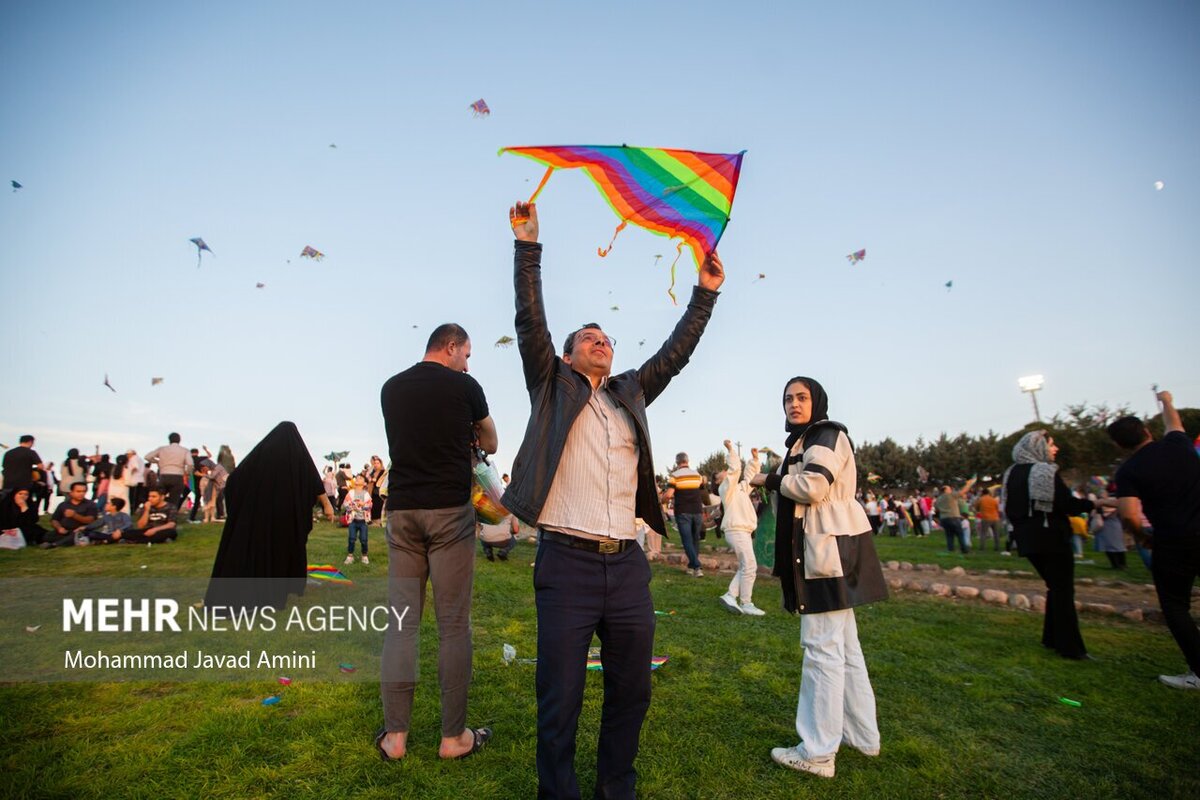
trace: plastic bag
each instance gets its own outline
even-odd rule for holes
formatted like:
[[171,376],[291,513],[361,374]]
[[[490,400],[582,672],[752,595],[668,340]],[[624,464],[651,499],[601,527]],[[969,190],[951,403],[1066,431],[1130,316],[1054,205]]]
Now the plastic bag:
[[27,544],[22,531],[19,528],[0,530],[0,549],[18,550],[24,548]]
[[481,460],[473,466],[473,482],[471,500],[480,521],[486,524],[497,524],[508,516],[508,511],[504,507],[501,500],[504,488],[501,478],[493,465],[485,460]]

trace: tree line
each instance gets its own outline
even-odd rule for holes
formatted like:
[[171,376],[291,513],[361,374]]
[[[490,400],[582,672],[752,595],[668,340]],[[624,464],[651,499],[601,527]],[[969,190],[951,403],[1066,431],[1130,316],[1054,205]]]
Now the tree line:
[[[1092,476],[1112,476],[1123,455],[1106,433],[1107,424],[1132,412],[1124,405],[1111,410],[1106,405],[1073,404],[1044,422],[1032,422],[1018,430],[1002,435],[990,430],[984,435],[969,436],[965,432],[951,438],[946,432],[929,442],[920,437],[913,445],[900,445],[889,437],[877,442],[855,442],[859,489],[881,491],[909,491],[949,484],[958,487],[974,475],[984,484],[997,483],[1012,461],[1011,450],[1021,437],[1031,430],[1047,430],[1060,448],[1057,460],[1067,485],[1082,485]],[[695,468],[710,479],[725,468],[725,453],[717,450]],[[1200,408],[1179,409],[1186,433],[1193,439],[1200,433]],[[1163,431],[1162,417],[1157,415],[1147,423],[1155,438],[1161,438]],[[778,455],[770,452],[764,460],[764,469],[773,469],[778,463]]]

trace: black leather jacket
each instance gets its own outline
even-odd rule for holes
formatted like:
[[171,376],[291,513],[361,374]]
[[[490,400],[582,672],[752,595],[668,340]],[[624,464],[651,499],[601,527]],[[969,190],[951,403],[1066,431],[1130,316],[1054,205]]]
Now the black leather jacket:
[[[557,356],[546,321],[541,282],[541,244],[516,241],[515,250],[516,331],[531,408],[526,431],[512,468],[512,478],[503,498],[504,505],[522,521],[535,526],[549,492],[571,426],[590,398],[592,388],[588,378],[574,370]],[[629,412],[637,429],[639,452],[635,506],[637,514],[655,531],[666,534],[655,479],[645,408],[659,396],[671,380],[687,364],[707,324],[718,293],[696,286],[685,313],[667,341],[640,368],[611,376],[607,385],[615,400]]]

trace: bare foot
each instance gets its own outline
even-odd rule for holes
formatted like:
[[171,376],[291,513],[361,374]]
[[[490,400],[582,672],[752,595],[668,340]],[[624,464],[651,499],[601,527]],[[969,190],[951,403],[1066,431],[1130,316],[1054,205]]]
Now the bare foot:
[[457,758],[470,751],[474,748],[475,738],[472,729],[468,727],[458,737],[443,738],[439,750],[439,757],[446,759],[452,759]]
[[403,758],[406,753],[406,746],[407,732],[388,732],[380,742],[380,746],[389,757],[395,759]]

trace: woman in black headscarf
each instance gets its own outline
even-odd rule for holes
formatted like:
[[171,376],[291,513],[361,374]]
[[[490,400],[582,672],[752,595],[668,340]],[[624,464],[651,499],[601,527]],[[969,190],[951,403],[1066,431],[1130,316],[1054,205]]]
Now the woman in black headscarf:
[[28,547],[40,544],[48,531],[38,525],[39,517],[36,501],[31,497],[31,487],[26,483],[0,492],[0,530],[17,529],[21,531]]
[[333,521],[333,513],[315,465],[295,425],[290,422],[281,422],[247,455],[229,478],[225,487],[227,515],[205,603],[211,607],[284,607],[289,593],[303,594],[307,573],[306,541],[312,527],[312,506],[321,502],[327,519]]
[[782,401],[789,435],[786,442],[787,455],[775,473],[756,476],[752,483],[765,486],[773,495],[777,515],[774,574],[781,578],[784,609],[801,615],[801,641],[804,654],[796,726],[802,740],[797,746],[774,748],[771,756],[780,765],[830,778],[834,777],[836,752],[843,742],[870,756],[879,754],[880,740],[874,696],[858,636],[853,607],[887,598],[880,564],[874,548],[871,526],[861,505],[855,500],[857,476],[853,447],[844,425],[828,419],[828,399],[820,384],[809,377],[795,377],[786,384]]
[[1028,432],[1015,445],[1012,452],[1014,463],[1006,472],[1003,479],[1003,505],[1007,518],[1013,526],[1019,554],[1029,560],[1046,583],[1047,590],[1043,629],[1042,644],[1066,658],[1080,660],[1089,658],[1080,631],[1074,601],[1074,563],[1069,516],[1091,511],[1094,505],[1091,501],[1074,497],[1058,474],[1058,465],[1054,463],[1058,449],[1047,431]]

